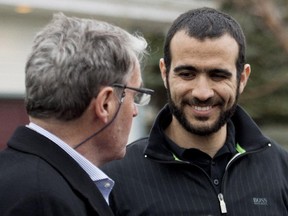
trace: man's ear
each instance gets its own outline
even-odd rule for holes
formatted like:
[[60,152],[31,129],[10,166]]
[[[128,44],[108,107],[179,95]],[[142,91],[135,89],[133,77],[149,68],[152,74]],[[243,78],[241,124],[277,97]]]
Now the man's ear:
[[103,122],[106,123],[109,121],[110,117],[109,117],[114,111],[113,112],[115,105],[114,106],[115,100],[115,96],[113,93],[113,88],[111,87],[103,87],[98,94],[96,99],[95,100],[94,109],[98,119],[99,119]]
[[167,76],[167,72],[165,63],[163,58],[161,58],[159,62],[159,67],[161,72],[161,76],[164,83],[165,88],[167,88],[167,82],[166,80]]
[[243,91],[247,83],[251,72],[251,68],[249,64],[245,64],[244,67],[244,68],[241,74],[240,79],[239,93],[241,94]]

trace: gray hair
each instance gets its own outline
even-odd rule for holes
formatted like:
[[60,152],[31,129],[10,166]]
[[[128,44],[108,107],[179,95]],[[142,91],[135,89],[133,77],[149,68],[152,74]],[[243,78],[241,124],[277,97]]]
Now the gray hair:
[[134,67],[137,60],[141,63],[146,53],[147,43],[145,39],[138,35],[132,35],[121,28],[108,23],[90,19],[84,19],[68,17],[61,13],[54,15],[52,21],[40,32],[36,36],[34,40],[34,44],[26,65],[26,96],[25,100],[27,113],[32,117],[43,118],[53,118],[66,121],[78,118],[87,108],[92,98],[97,96],[101,86],[106,86],[116,83],[125,83]]

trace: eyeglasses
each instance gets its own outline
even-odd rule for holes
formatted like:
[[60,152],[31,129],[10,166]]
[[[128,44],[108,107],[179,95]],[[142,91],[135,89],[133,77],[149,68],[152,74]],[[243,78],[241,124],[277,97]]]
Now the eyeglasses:
[[[126,89],[129,89],[137,92],[134,96],[134,104],[138,106],[143,106],[149,104],[151,97],[151,96],[154,92],[154,90],[145,88],[139,88],[129,87],[123,84],[120,84],[116,83],[112,85],[114,87]],[[124,95],[125,97],[125,94]]]

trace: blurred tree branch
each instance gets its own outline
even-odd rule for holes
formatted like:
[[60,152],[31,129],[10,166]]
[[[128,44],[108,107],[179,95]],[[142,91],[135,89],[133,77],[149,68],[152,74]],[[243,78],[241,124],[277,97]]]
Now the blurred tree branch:
[[[252,13],[262,18],[263,21],[269,29],[274,35],[278,40],[278,42],[282,45],[285,50],[285,51],[288,55],[288,32],[286,24],[284,20],[283,19],[285,16],[280,12],[283,11],[279,9],[279,6],[277,6],[277,2],[273,0],[231,0],[233,1],[227,0],[220,0],[220,3],[233,2],[234,5],[241,10],[245,11],[248,8],[252,9]],[[284,6],[283,13],[287,13],[288,5],[288,1],[284,0]]]
[[[247,2],[252,2],[255,10],[256,14],[261,17],[266,25],[274,35],[275,37],[284,49],[288,56],[288,31],[283,18],[285,16],[280,13],[281,10],[277,7],[275,1],[269,0],[247,0]],[[287,10],[283,10],[286,12],[287,14]]]

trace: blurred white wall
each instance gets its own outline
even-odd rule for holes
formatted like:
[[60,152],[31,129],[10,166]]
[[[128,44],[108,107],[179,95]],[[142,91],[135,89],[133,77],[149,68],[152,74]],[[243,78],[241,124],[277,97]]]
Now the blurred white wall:
[[0,94],[3,95],[20,96],[24,94],[24,69],[26,60],[29,52],[31,48],[33,38],[36,32],[45,25],[48,21],[48,19],[35,18],[28,16],[16,14],[4,14],[2,13],[0,17],[0,84]]

